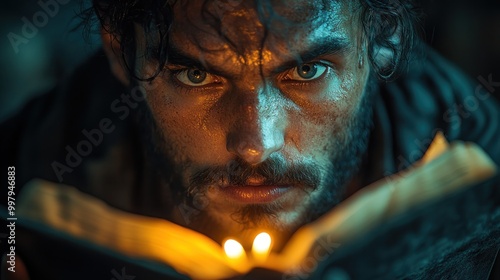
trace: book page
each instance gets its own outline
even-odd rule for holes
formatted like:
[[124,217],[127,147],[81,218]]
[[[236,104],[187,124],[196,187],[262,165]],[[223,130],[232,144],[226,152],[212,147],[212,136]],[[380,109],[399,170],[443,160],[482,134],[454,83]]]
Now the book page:
[[[25,219],[43,223],[77,238],[87,240],[129,256],[157,261],[170,265],[181,273],[196,279],[214,279],[227,278],[246,273],[256,265],[251,258],[232,259],[227,256],[220,244],[197,232],[165,220],[136,215],[115,209],[96,198],[80,192],[75,188],[35,179],[23,191],[19,205],[18,213]],[[403,172],[382,180],[364,188],[312,223],[301,228],[292,237],[281,254],[271,253],[265,262],[260,262],[258,266],[284,272],[289,271],[298,265],[318,243],[331,244],[348,242],[391,217],[421,203],[436,199],[469,186],[486,179],[494,174],[496,170],[495,165],[479,147],[473,144],[455,143],[448,149],[441,140],[440,148],[431,144],[430,150],[436,158],[426,157],[427,164],[421,163]]]

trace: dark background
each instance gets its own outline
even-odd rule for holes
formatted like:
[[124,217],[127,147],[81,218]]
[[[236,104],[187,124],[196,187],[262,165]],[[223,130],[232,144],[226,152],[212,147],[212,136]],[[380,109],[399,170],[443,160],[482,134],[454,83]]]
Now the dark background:
[[[0,15],[0,121],[14,113],[31,97],[44,92],[51,88],[61,79],[69,74],[74,68],[99,47],[99,38],[95,34],[87,40],[83,39],[82,29],[75,29],[81,20],[76,16],[82,7],[80,0],[62,0],[58,12],[48,16],[47,24],[40,28],[37,33],[24,44],[19,44],[17,54],[8,37],[8,33],[22,34],[23,16],[32,22],[35,14],[42,10],[37,1],[5,1],[1,4]],[[493,81],[500,81],[500,1],[470,0],[420,0],[424,15],[420,23],[424,40],[461,68],[473,79],[481,76],[487,79],[490,74]],[[500,89],[494,95],[500,98]]]

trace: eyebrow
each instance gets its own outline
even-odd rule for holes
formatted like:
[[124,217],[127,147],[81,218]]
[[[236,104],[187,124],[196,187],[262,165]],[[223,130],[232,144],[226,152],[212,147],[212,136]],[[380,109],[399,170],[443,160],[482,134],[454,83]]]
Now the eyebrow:
[[[350,50],[351,46],[350,42],[346,39],[341,37],[329,37],[301,52],[292,59],[289,60],[282,63],[271,72],[275,73],[279,73],[288,69],[290,69],[299,65],[313,60],[319,57],[327,55],[336,55],[346,53]],[[171,45],[169,49],[167,65],[177,65],[196,68],[202,70],[225,76],[224,74],[230,74],[216,66],[205,65],[199,60],[181,50],[181,49]]]
[[168,59],[167,64],[174,65],[181,65],[183,66],[197,68],[201,70],[207,70],[205,66],[197,59],[185,53],[184,53],[179,49],[173,46],[170,46],[168,53]]
[[330,55],[334,55],[345,54],[350,50],[352,46],[348,40],[344,38],[340,37],[332,37],[324,39],[320,42],[313,45],[306,50],[303,51],[296,55],[294,59],[291,59],[281,64],[272,72],[281,72],[288,69],[295,67],[301,64],[309,62],[322,56]]
[[179,48],[171,45],[169,49],[167,61],[167,65],[173,65],[199,69],[200,70],[209,72],[216,75],[221,76],[227,77],[231,76],[231,73],[217,65],[211,65],[207,62],[204,64],[198,59],[193,56],[186,53]]

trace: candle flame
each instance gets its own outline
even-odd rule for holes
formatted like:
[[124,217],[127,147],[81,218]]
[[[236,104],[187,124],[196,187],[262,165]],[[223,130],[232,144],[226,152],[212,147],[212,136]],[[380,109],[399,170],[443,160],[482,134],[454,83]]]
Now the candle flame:
[[232,259],[237,259],[242,257],[245,253],[243,248],[241,244],[235,240],[231,239],[228,239],[224,244],[224,250],[227,256]]
[[256,236],[253,243],[252,250],[254,256],[267,256],[270,250],[271,244],[271,238],[269,234],[265,232],[263,232]]

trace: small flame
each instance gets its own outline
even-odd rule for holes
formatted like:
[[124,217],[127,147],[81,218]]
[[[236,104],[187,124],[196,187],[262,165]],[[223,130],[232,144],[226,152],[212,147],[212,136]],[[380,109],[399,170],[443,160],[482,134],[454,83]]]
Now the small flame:
[[272,241],[270,236],[267,232],[263,232],[256,236],[254,240],[252,248],[252,253],[255,259],[256,260],[262,262],[266,260],[268,255],[269,255],[270,250]]
[[242,258],[245,254],[245,252],[241,244],[235,240],[231,239],[228,239],[224,244],[224,250],[227,256],[232,259],[237,259]]

